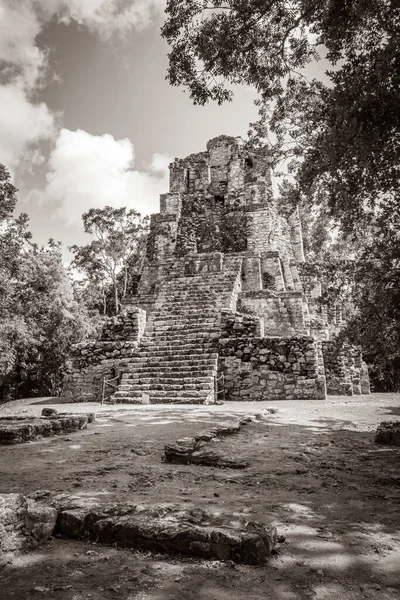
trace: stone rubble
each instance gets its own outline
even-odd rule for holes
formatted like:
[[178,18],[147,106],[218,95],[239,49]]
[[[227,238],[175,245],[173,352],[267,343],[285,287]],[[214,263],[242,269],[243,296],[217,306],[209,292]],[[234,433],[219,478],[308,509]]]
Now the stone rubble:
[[391,445],[395,446],[400,447],[400,421],[385,421],[380,423],[375,434],[375,443],[382,444]]
[[205,431],[195,436],[178,439],[175,443],[165,445],[164,449],[165,459],[167,462],[177,464],[194,464],[224,468],[243,469],[249,466],[248,462],[240,458],[229,457],[221,454],[214,449],[205,448],[207,444],[221,437],[237,434],[246,426],[250,423],[262,418],[263,414],[246,416],[236,423],[230,425],[215,427],[209,431]]
[[58,512],[55,508],[26,497],[21,494],[0,494],[0,568],[11,562],[15,555],[20,552],[28,550],[36,546],[49,538],[52,534],[56,524]]
[[36,439],[39,437],[47,437],[69,433],[87,428],[88,423],[94,422],[95,417],[93,413],[83,414],[78,414],[58,413],[54,414],[52,409],[43,409],[46,413],[50,410],[51,414],[48,416],[34,417],[30,416],[8,415],[0,418],[0,445],[7,445],[28,442]]

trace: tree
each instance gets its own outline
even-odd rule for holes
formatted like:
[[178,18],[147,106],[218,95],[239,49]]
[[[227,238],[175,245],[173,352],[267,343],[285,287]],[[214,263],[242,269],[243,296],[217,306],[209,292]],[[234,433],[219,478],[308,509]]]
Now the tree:
[[[288,173],[290,180],[281,188],[281,203],[300,207],[300,211],[305,215],[305,239],[309,255],[322,269],[332,301],[346,293],[352,310],[347,335],[364,346],[377,385],[382,389],[399,388],[395,373],[399,366],[400,328],[399,238],[400,116],[400,4],[392,0],[291,0],[168,0],[167,19],[161,32],[170,45],[168,77],[171,84],[187,87],[194,102],[200,104],[213,100],[221,103],[233,97],[232,83],[252,85],[258,92],[259,121],[250,125],[249,143],[256,146],[268,143],[271,148],[275,166]],[[307,63],[318,59],[317,51],[324,53],[333,66],[326,74],[326,83],[305,78],[303,69]]]
[[17,200],[17,189],[11,184],[10,179],[10,175],[5,166],[0,163],[0,222],[10,218],[14,210]]
[[129,285],[129,279],[140,269],[145,250],[145,238],[148,228],[148,218],[141,219],[141,215],[132,209],[107,207],[103,209],[91,209],[82,216],[85,232],[96,237],[89,244],[82,246],[73,245],[69,248],[74,254],[72,266],[84,273],[89,281],[101,287],[103,300],[104,315],[107,309],[107,285],[112,285],[114,310],[115,314],[119,312],[120,297],[125,298]]
[[60,244],[51,240],[45,249],[32,242],[27,215],[23,214],[13,218],[12,213],[17,201],[17,190],[11,185],[8,171],[1,166],[0,192],[1,206],[0,250],[0,399],[5,400],[18,397],[51,394],[56,395],[60,388],[63,376],[68,364],[68,352],[71,343],[80,341],[91,333],[92,325],[84,306],[80,306],[73,297],[72,285],[63,264]]
[[[308,194],[323,189],[328,196],[328,209],[349,230],[373,208],[378,197],[397,198],[400,160],[400,114],[398,101],[400,88],[400,5],[392,0],[353,0],[347,3],[340,0],[207,0],[169,0],[166,8],[167,18],[161,33],[170,45],[168,78],[172,85],[185,85],[195,103],[204,104],[207,100],[226,101],[233,97],[232,84],[242,83],[254,86],[260,95],[261,122],[252,130],[259,136],[268,136],[267,118],[272,118],[271,129],[277,135],[276,159],[292,157],[298,158],[298,181],[300,189]],[[308,84],[301,71],[307,63],[318,58],[317,50],[324,47],[334,68],[328,73],[329,85],[313,80]]]

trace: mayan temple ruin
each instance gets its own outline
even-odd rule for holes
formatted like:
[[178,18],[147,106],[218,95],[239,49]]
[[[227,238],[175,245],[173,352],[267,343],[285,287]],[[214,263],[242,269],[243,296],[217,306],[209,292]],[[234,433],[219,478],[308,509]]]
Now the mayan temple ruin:
[[320,303],[321,285],[309,272],[303,250],[302,231],[298,210],[281,205],[272,192],[272,170],[268,149],[249,150],[240,138],[221,136],[207,142],[207,150],[171,163],[169,192],[160,196],[160,214],[152,215],[146,259],[136,296],[131,298],[118,316],[107,321],[98,340],[78,344],[73,349],[73,370],[66,381],[64,393],[75,401],[102,400],[120,403],[213,403],[217,400],[235,401],[301,399],[324,399],[327,394],[348,395],[369,393],[368,372],[359,348],[341,342],[338,334],[343,326],[340,306],[329,310]]

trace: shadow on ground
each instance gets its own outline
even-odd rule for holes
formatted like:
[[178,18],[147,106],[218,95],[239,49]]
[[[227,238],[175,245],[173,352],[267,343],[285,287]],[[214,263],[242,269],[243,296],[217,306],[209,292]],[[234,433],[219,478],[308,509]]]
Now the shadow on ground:
[[[362,598],[400,599],[400,449],[374,445],[373,432],[383,413],[398,410],[397,406],[380,406],[373,410],[360,403],[346,408],[333,406],[285,408],[234,436],[215,443],[224,453],[249,460],[251,465],[245,472],[186,465],[170,465],[162,461],[163,444],[215,425],[217,412],[207,407],[191,413],[185,408],[137,414],[124,410],[103,414],[93,427],[70,437],[45,440],[24,447],[0,448],[0,466],[3,490],[27,492],[40,488],[92,496],[108,500],[132,501],[140,503],[165,502],[199,507],[217,514],[223,512],[247,515],[249,519],[275,524],[287,540],[265,568],[150,555],[69,540],[52,540],[49,545],[22,559],[4,572],[1,586],[6,598],[24,599],[42,597],[66,600],[110,599],[133,600],[174,600],[178,598],[206,600],[304,600],[358,600]],[[236,412],[227,408],[217,417],[225,422],[238,417]],[[44,588],[43,592],[33,591],[35,587]]]

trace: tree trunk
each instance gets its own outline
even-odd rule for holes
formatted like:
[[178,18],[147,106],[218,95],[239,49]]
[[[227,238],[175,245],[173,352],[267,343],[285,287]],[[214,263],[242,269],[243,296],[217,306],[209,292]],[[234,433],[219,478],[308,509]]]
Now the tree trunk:
[[126,297],[127,285],[127,277],[128,279],[127,273],[127,269],[125,266],[124,273],[124,284],[123,295],[123,299],[127,298]]
[[117,282],[118,281],[114,280],[114,294],[115,310],[115,314],[117,315],[119,311],[119,307],[118,290]]
[[107,312],[107,303],[105,290],[103,285],[102,289],[103,301],[103,315],[106,316]]

